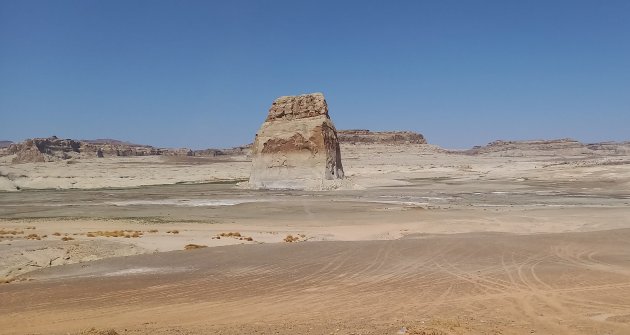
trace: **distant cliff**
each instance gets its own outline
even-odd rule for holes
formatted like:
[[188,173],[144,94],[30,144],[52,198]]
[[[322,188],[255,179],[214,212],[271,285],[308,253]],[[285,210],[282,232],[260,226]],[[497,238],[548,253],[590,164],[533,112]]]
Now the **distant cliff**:
[[355,130],[340,130],[337,132],[339,141],[342,143],[359,143],[382,144],[426,144],[427,142],[423,135],[418,133],[407,131],[394,131],[374,132],[367,130],[353,129]]
[[148,145],[135,144],[127,142],[111,139],[83,140],[63,139],[54,136],[46,138],[35,138],[16,143],[9,142],[5,147],[0,146],[0,156],[14,155],[12,163],[44,162],[61,160],[73,158],[92,157],[149,156],[157,155],[166,156],[202,156],[241,155],[247,153],[248,147],[241,147],[222,150],[216,149],[194,150],[186,148],[158,148]]
[[630,142],[605,142],[586,144],[570,138],[563,139],[541,140],[509,141],[499,140],[491,142],[484,146],[476,146],[471,149],[460,151],[450,151],[456,153],[472,155],[484,155],[503,156],[507,157],[511,156],[515,157],[533,155],[558,155],[559,152],[565,155],[605,155],[610,156],[630,154]]

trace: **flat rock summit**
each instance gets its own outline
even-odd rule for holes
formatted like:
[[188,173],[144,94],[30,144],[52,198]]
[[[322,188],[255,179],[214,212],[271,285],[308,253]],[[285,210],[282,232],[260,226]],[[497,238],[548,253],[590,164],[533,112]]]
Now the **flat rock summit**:
[[267,189],[318,189],[325,188],[326,181],[344,178],[339,142],[336,130],[329,116],[327,104],[323,94],[318,93],[295,96],[285,96],[278,98],[273,102],[266,119],[257,133],[252,149],[252,170],[249,181],[252,188]]

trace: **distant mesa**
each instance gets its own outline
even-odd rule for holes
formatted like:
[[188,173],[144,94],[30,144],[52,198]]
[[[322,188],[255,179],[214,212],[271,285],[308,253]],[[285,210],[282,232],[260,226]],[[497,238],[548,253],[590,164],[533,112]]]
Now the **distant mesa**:
[[7,149],[7,153],[16,155],[13,159],[13,163],[21,163],[44,162],[59,159],[67,159],[71,157],[72,153],[79,153],[79,150],[81,143],[77,141],[69,139],[60,139],[55,136],[47,138],[37,138],[29,139],[21,143],[15,144],[11,144]]
[[561,152],[565,155],[583,156],[600,155],[614,156],[630,154],[630,142],[605,142],[585,144],[573,139],[567,138],[561,139],[511,141],[499,140],[491,142],[484,146],[476,146],[471,149],[462,151],[451,151],[454,153],[461,153],[469,155],[484,155],[508,157],[517,157],[534,155],[546,155],[553,156]]
[[360,143],[377,144],[426,144],[427,142],[423,135],[418,133],[407,131],[395,131],[373,132],[369,130],[357,129],[352,130],[342,130],[338,131],[338,137],[340,142],[354,144]]
[[325,188],[326,181],[342,179],[344,175],[341,159],[341,154],[336,130],[328,114],[328,107],[323,94],[319,93],[294,96],[283,96],[274,101],[264,122],[257,133],[252,148],[252,168],[249,183],[252,188],[263,189],[314,189]]
[[0,140],[0,149],[3,148],[7,148],[12,144],[14,143],[12,141]]
[[186,148],[173,149],[167,148],[158,148],[148,145],[144,145],[110,139],[84,140],[62,139],[55,136],[45,138],[38,138],[28,139],[19,143],[10,143],[5,147],[0,147],[0,156],[6,156],[13,155],[12,163],[16,164],[23,163],[48,162],[63,160],[74,158],[109,157],[152,156],[204,156],[208,157],[245,155],[250,148],[244,147],[239,147],[228,149],[215,149],[193,150]]

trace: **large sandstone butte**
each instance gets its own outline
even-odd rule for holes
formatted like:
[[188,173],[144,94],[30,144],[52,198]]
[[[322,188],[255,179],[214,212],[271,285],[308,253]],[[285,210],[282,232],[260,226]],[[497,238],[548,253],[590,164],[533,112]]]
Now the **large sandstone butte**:
[[325,188],[328,180],[340,179],[344,176],[339,145],[336,130],[328,114],[328,106],[322,93],[314,93],[297,96],[283,96],[274,101],[269,111],[267,118],[258,131],[252,149],[253,168],[250,177],[250,186],[254,188],[271,189],[318,189]]

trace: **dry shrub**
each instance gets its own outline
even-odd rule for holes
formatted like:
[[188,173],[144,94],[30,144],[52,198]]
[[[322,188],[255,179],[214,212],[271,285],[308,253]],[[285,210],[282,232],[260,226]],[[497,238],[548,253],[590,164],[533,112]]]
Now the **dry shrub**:
[[238,232],[229,232],[227,233],[220,233],[219,236],[224,237],[241,237],[242,235]]
[[300,238],[299,236],[295,236],[295,237],[289,234],[284,239],[284,241],[290,243],[294,242],[298,242]]
[[14,235],[21,234],[25,233],[23,231],[13,230],[8,230],[0,229],[0,235]]
[[62,237],[61,240],[63,241],[67,241],[74,240],[74,238],[65,236],[66,237]]
[[174,234],[179,234],[179,231],[177,230],[170,230],[168,231],[167,232],[167,233]]
[[240,232],[229,232],[225,233],[221,233],[211,238],[214,239],[221,239],[221,237],[230,237],[235,239],[249,241],[253,241],[253,238],[242,235]]
[[143,233],[141,231],[127,230],[116,230],[114,231],[104,231],[88,232],[85,236],[91,237],[95,237],[99,236],[106,237],[117,237],[132,238],[136,238],[141,237]]
[[151,233],[156,233],[159,231],[156,229],[152,229],[147,232]]
[[83,331],[77,334],[78,335],[120,335],[113,329],[108,329],[102,330],[94,328],[91,328],[91,329]]
[[57,232],[56,232],[51,235],[57,236],[61,236],[61,233]]
[[197,249],[204,248],[208,247],[205,245],[189,244],[184,247],[185,250],[192,250]]
[[448,335],[448,333],[443,332],[443,331],[431,328],[419,329],[413,329],[413,328],[407,330],[406,334],[413,335]]
[[30,234],[24,238],[27,238],[25,239],[32,240],[41,240],[41,237],[37,234]]

